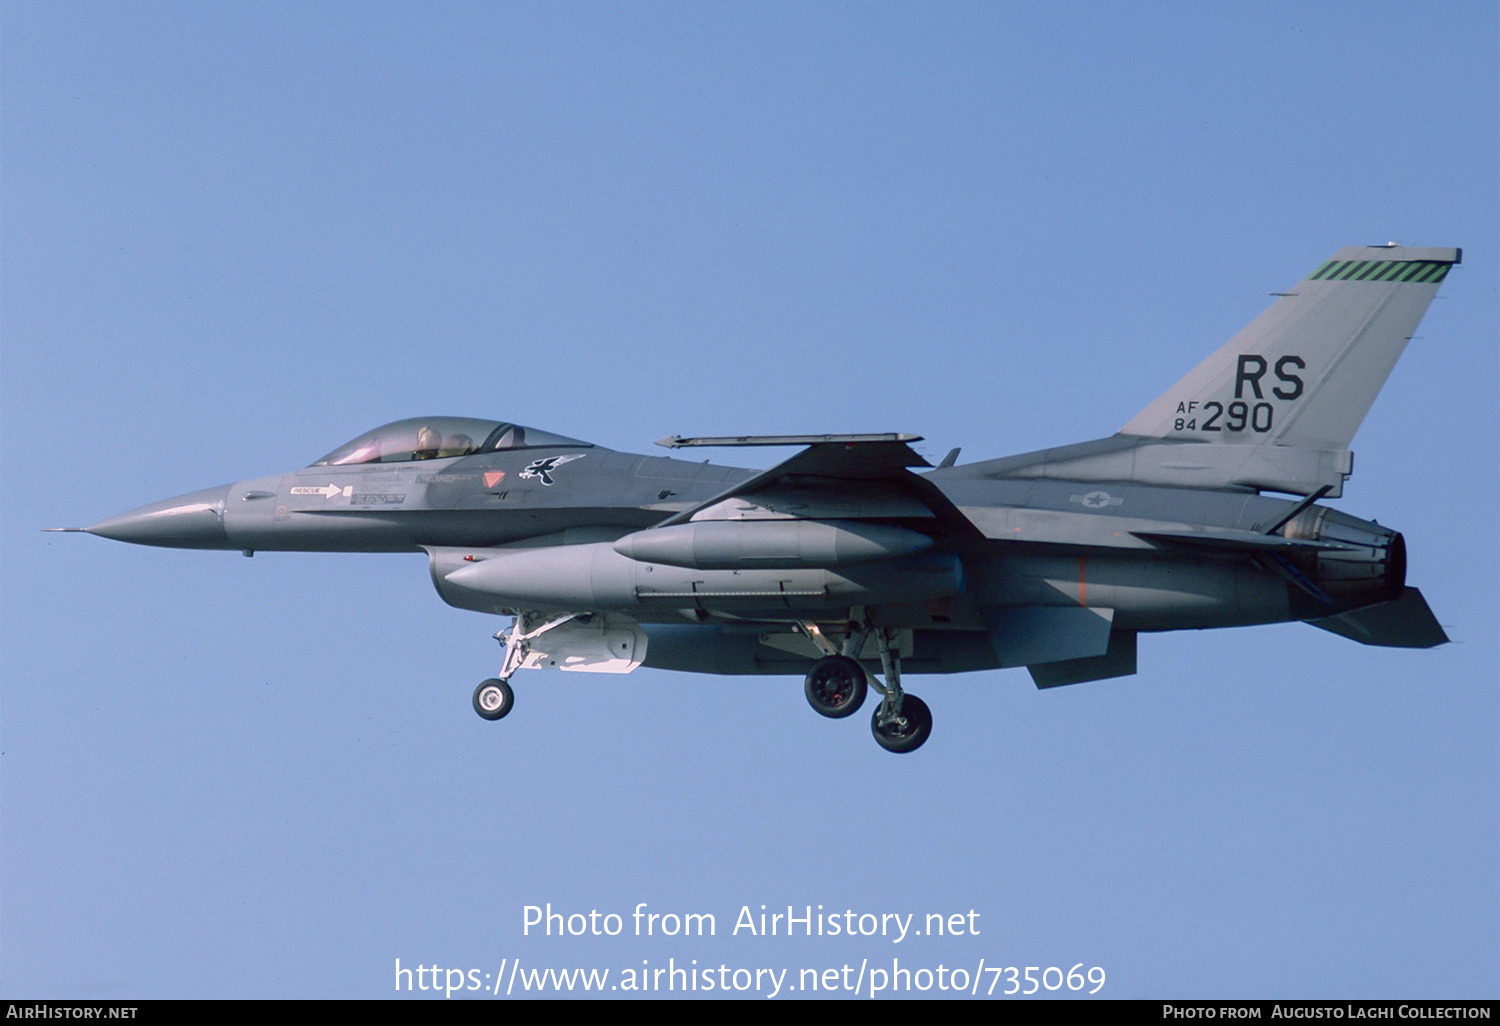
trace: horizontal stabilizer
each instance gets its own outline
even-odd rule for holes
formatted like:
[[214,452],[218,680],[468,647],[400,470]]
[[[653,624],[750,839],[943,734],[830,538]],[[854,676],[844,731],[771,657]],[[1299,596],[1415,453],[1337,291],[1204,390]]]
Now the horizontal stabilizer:
[[1114,610],[1076,606],[1048,607],[1016,607],[990,607],[983,610],[984,620],[1001,667],[1015,667],[1103,656],[1109,648]]
[[1366,645],[1383,647],[1430,648],[1447,643],[1449,639],[1418,589],[1408,586],[1398,599],[1335,616],[1304,621],[1312,625]]
[[1037,688],[1047,688],[1132,675],[1137,672],[1137,632],[1115,630],[1110,633],[1108,648],[1104,655],[1093,657],[1060,661],[1030,666],[1029,670]]

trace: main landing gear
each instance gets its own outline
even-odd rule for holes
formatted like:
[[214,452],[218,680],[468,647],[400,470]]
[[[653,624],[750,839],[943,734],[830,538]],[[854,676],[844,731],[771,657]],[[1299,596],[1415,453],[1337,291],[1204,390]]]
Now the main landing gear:
[[[820,714],[832,718],[844,718],[858,711],[866,699],[868,688],[873,687],[883,696],[872,717],[871,729],[877,743],[889,752],[900,753],[915,751],[930,737],[932,722],[930,710],[921,699],[903,692],[900,682],[900,655],[890,644],[890,630],[867,625],[851,629],[842,641],[841,651],[836,651],[832,640],[814,623],[802,623],[803,632],[826,654],[815,662],[806,677],[804,691],[810,705]],[[870,678],[856,658],[872,632],[879,648],[885,684]]]

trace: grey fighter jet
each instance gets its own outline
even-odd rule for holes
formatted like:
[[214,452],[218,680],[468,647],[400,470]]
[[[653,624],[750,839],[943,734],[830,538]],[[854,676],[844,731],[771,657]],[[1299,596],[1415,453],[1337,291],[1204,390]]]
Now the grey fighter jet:
[[1448,641],[1420,592],[1406,585],[1406,550],[1401,533],[1319,504],[1340,495],[1353,467],[1352,438],[1460,250],[1390,245],[1341,249],[1109,438],[960,465],[955,450],[935,469],[913,451],[911,434],[668,438],[667,448],[800,446],[798,454],[765,471],[628,453],[513,423],[451,417],[412,418],[371,430],[302,469],[184,494],[75,530],[138,544],[204,549],[427,553],[437,593],[452,606],[510,618],[499,673],[474,691],[473,708],[486,720],[506,717],[515,701],[510,679],[522,668],[626,674],[642,665],[702,674],[804,674],[806,699],[822,716],[848,717],[876,690],[872,732],[886,750],[908,753],[925,743],[933,722],[928,706],[903,688],[903,675],[1026,667],[1040,689],[1134,674],[1140,633],[1302,621],[1368,645],[1424,648]]

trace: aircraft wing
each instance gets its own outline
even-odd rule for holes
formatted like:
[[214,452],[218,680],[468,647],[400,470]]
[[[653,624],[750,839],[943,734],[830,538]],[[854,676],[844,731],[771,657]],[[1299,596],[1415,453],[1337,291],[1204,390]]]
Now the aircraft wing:
[[924,532],[952,535],[965,539],[982,539],[981,533],[940,490],[908,468],[932,466],[907,443],[920,440],[919,435],[746,436],[735,438],[671,438],[658,443],[669,446],[730,445],[736,446],[806,444],[806,448],[781,463],[664,520],[657,527],[704,520],[815,519],[861,520],[870,519],[915,519],[929,521],[921,527]]

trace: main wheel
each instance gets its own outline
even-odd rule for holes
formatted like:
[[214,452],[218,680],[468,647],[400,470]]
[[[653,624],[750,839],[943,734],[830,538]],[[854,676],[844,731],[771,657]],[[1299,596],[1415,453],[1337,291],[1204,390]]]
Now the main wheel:
[[484,680],[473,693],[473,706],[476,713],[486,720],[498,720],[506,716],[514,706],[514,693],[508,682],[495,678]]
[[926,742],[931,733],[932,719],[930,711],[922,700],[911,694],[904,694],[899,716],[882,726],[879,721],[880,713],[879,707],[872,718],[871,729],[876,741],[885,749],[898,754],[914,751]]
[[818,660],[807,674],[804,691],[809,704],[821,715],[832,718],[844,718],[856,712],[864,703],[868,690],[867,680],[864,670],[854,659],[834,654]]

